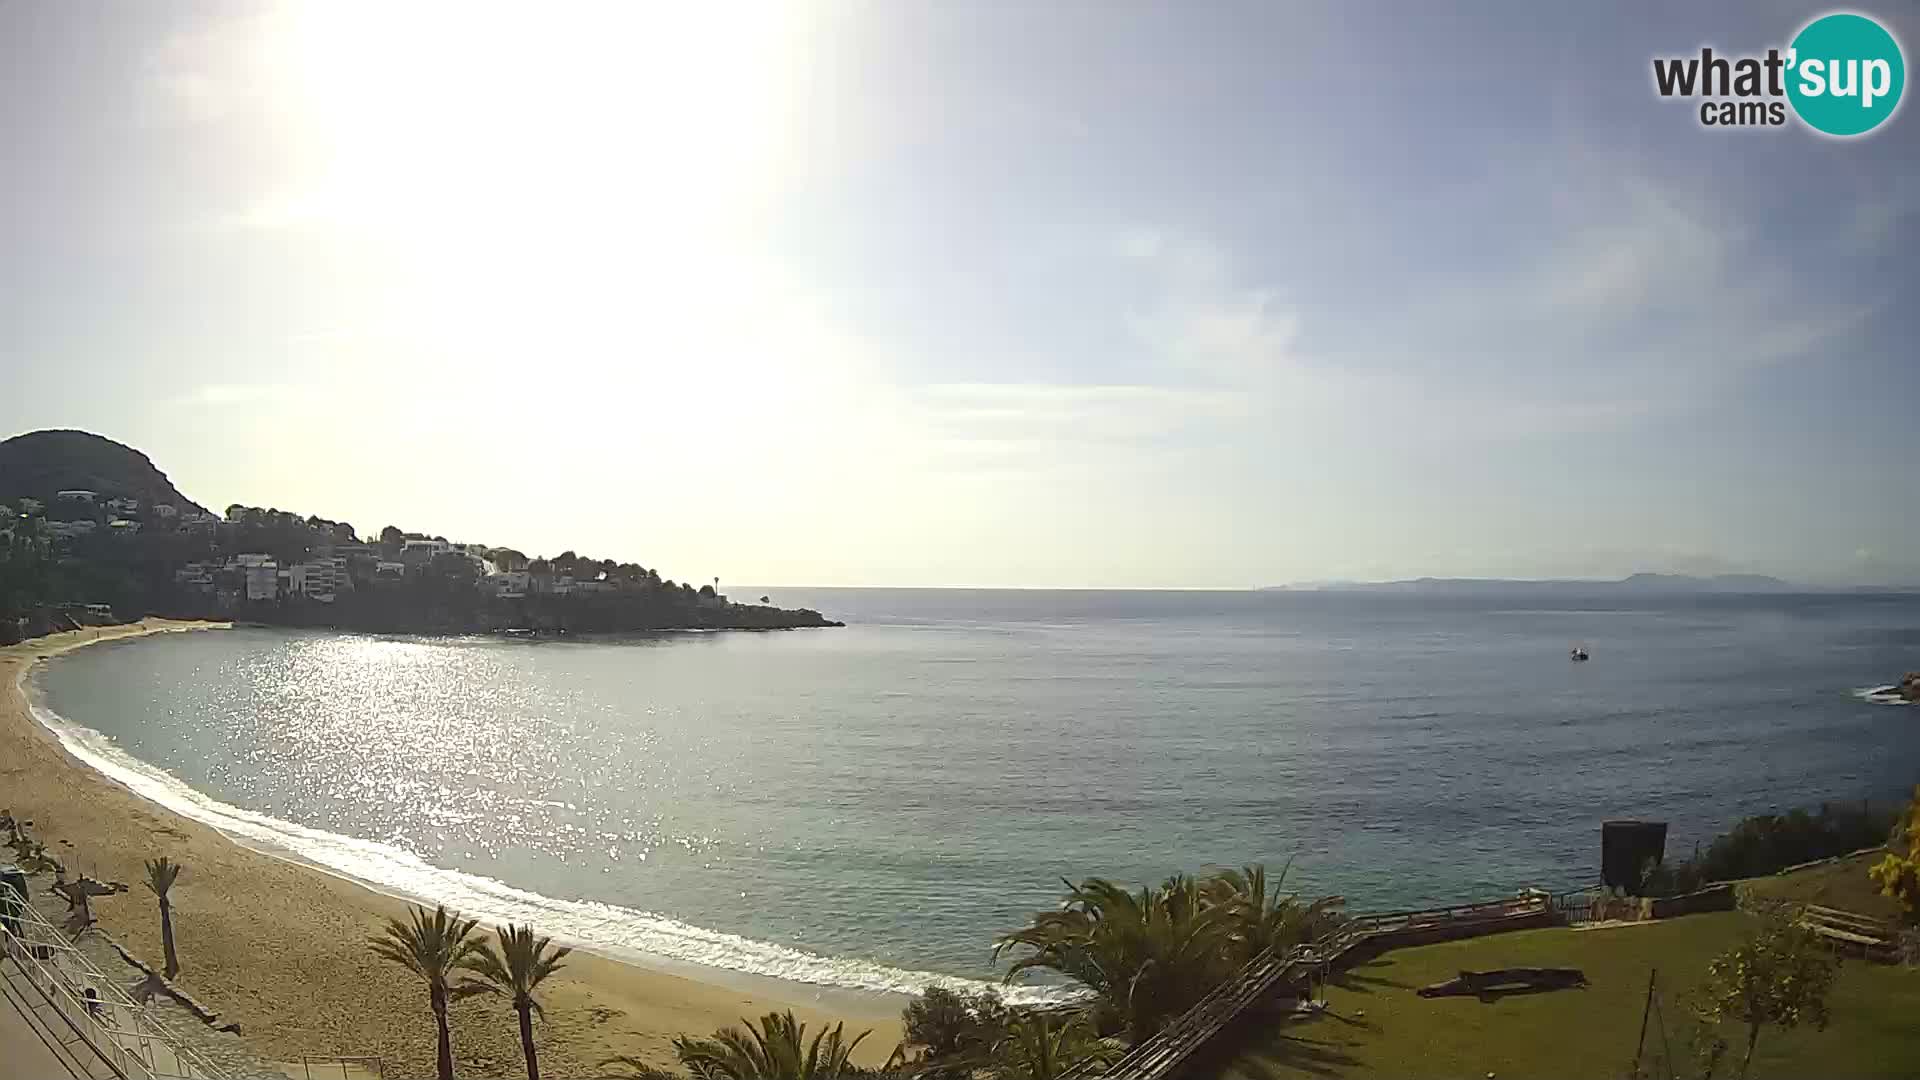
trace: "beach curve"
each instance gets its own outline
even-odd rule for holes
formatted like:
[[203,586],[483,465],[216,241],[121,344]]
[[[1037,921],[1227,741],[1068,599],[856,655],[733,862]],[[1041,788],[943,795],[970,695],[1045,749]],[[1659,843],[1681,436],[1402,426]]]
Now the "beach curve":
[[[216,827],[169,810],[85,762],[36,716],[23,684],[33,664],[85,645],[156,633],[218,628],[227,624],[150,619],[139,623],[69,632],[0,648],[0,802],[35,822],[35,831],[71,868],[110,880],[137,882],[144,859],[166,854],[188,867],[173,897],[183,962],[182,985],[241,1026],[244,1036],[262,1056],[293,1061],[303,1054],[377,1054],[405,1073],[431,1070],[431,1026],[416,984],[370,955],[363,940],[404,909],[403,900],[328,869],[240,843]],[[567,1071],[587,1071],[614,1053],[667,1062],[673,1034],[705,1032],[772,1009],[792,1008],[802,1020],[875,1029],[862,1046],[862,1058],[882,1061],[899,1039],[897,994],[851,994],[772,979],[740,978],[689,963],[671,969],[581,952],[552,983],[541,1039],[543,1059]],[[476,1072],[509,1073],[519,1064],[512,1014],[491,1001],[463,1002],[455,1019],[456,1057]],[[138,890],[97,906],[101,925],[139,955],[158,955],[158,921]]]

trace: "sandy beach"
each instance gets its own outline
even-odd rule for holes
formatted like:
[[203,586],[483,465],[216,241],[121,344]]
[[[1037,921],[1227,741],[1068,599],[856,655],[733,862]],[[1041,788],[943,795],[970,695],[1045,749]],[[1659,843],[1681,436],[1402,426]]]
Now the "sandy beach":
[[[102,640],[216,626],[151,619],[138,624],[70,632],[0,649],[0,805],[34,822],[35,835],[72,868],[133,886],[131,892],[96,903],[100,925],[130,950],[157,965],[161,952],[156,905],[141,886],[143,860],[165,854],[186,868],[171,895],[182,970],[177,983],[240,1027],[254,1051],[273,1060],[298,1060],[301,1055],[378,1055],[391,1077],[432,1075],[433,1030],[424,983],[373,956],[364,943],[388,918],[404,914],[405,903],[326,873],[240,847],[216,831],[146,801],[74,760],[33,717],[19,685],[22,672],[37,660]],[[762,994],[577,952],[543,992],[547,1019],[536,1028],[543,1074],[594,1077],[608,1055],[633,1055],[668,1066],[674,1034],[706,1032],[767,1011],[790,1008],[809,1025],[846,1020],[850,1032],[873,1028],[857,1057],[868,1065],[884,1060],[899,1039],[899,1022],[873,1009],[841,1017],[805,1003],[809,989],[795,986],[792,998]],[[452,1017],[456,1061],[465,1076],[511,1076],[523,1073],[515,1020],[506,1006],[488,998],[459,1002]]]

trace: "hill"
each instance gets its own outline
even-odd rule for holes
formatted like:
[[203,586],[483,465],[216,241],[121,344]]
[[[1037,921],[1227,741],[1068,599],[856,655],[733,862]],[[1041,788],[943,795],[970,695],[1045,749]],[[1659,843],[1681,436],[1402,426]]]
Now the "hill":
[[77,430],[44,430],[21,435],[0,442],[0,499],[34,498],[50,505],[57,491],[73,489],[91,490],[105,497],[135,498],[145,505],[172,504],[183,513],[205,513],[205,509],[183,496],[145,454],[107,438]]

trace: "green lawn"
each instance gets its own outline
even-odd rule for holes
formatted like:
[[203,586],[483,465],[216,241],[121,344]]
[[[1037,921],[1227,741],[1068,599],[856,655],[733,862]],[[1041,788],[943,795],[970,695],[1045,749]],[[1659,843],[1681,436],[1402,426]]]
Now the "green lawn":
[[[1700,982],[1710,958],[1739,940],[1750,917],[1729,911],[1605,929],[1528,931],[1391,951],[1346,973],[1326,992],[1332,1015],[1302,1021],[1250,1018],[1230,1038],[1232,1059],[1203,1064],[1196,1073],[1224,1078],[1385,1077],[1473,1078],[1624,1077],[1633,1057],[1650,970],[1658,968],[1670,1035],[1678,1039],[1681,1014],[1674,999]],[[1827,1031],[1762,1031],[1752,1077],[1920,1077],[1920,971],[1848,961],[1830,999],[1834,1021]],[[1515,995],[1484,1002],[1473,997],[1419,998],[1414,989],[1453,977],[1462,968],[1581,967],[1590,983],[1586,989]],[[1661,1041],[1656,1027],[1647,1035],[1650,1048]],[[1728,1030],[1730,1043],[1744,1038]]]
[[1790,875],[1749,879],[1745,887],[1755,895],[1824,905],[1878,918],[1896,920],[1902,915],[1899,904],[1879,892],[1867,873],[1868,868],[1885,856],[1877,852],[1822,866],[1797,871]]

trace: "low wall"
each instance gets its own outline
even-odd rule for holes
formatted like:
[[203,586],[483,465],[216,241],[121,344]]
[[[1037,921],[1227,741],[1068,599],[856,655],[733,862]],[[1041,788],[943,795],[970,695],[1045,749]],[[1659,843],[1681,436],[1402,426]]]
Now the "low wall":
[[1550,927],[1555,924],[1552,910],[1541,908],[1540,910],[1495,918],[1467,919],[1430,922],[1399,929],[1377,932],[1369,937],[1367,946],[1382,950],[1462,939],[1526,929]]
[[1647,898],[1643,900],[1646,910],[1645,918],[1658,919],[1695,913],[1733,910],[1736,906],[1736,892],[1732,883],[1721,883],[1693,892],[1672,897],[1656,898]]
[[1735,883],[1719,883],[1693,892],[1670,897],[1646,897],[1600,896],[1594,899],[1590,917],[1591,921],[1649,921],[1696,913],[1733,910],[1739,905]]

